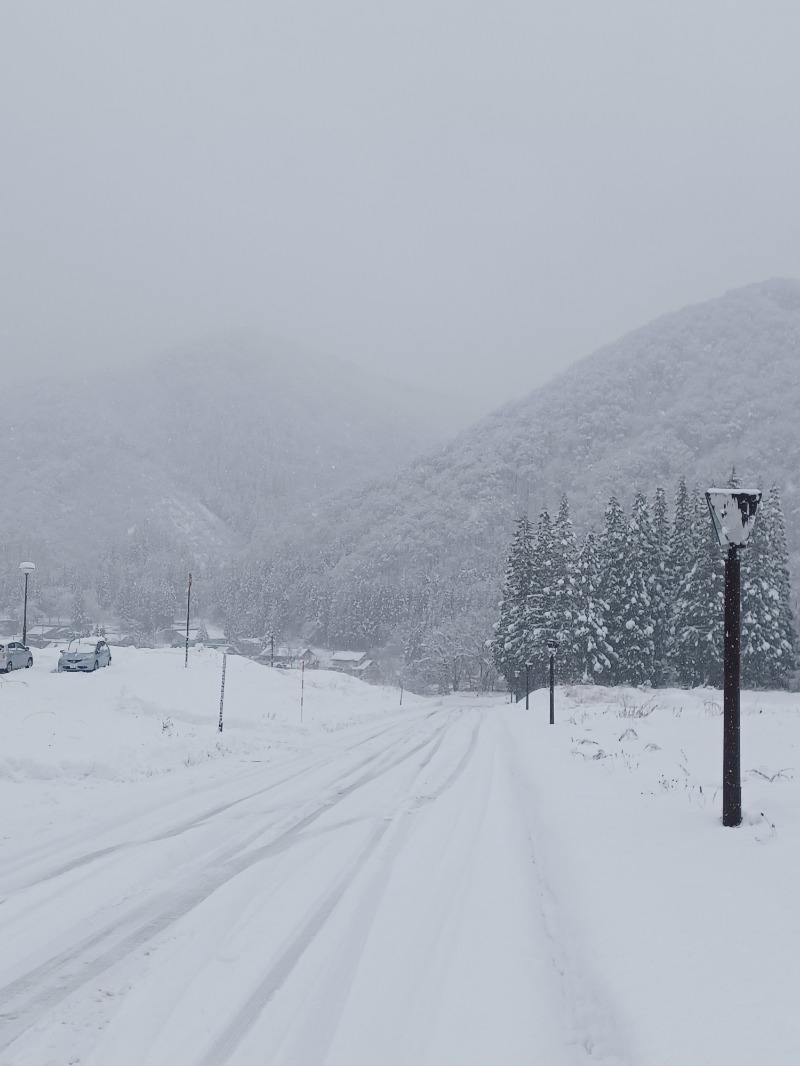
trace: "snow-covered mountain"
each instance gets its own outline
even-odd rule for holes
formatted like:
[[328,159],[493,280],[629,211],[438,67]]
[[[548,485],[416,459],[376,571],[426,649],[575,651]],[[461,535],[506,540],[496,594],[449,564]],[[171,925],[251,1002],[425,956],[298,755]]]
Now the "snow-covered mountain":
[[369,479],[393,474],[431,444],[450,435],[464,417],[440,399],[385,380],[342,361],[322,358],[262,336],[243,333],[213,336],[140,364],[25,387],[6,397],[0,432],[4,485],[0,500],[0,535],[9,555],[82,560],[127,530],[145,522],[207,559],[239,550],[256,531],[262,543],[277,529],[293,529],[328,494],[359,488]]
[[561,493],[569,495],[577,530],[601,524],[604,507],[612,492],[628,503],[637,489],[648,493],[661,484],[671,497],[680,477],[704,486],[726,480],[733,466],[744,479],[768,487],[776,482],[782,491],[794,574],[800,561],[800,417],[800,282],[775,280],[732,291],[718,299],[666,315],[591,355],[522,400],[510,404],[410,465],[403,473],[325,507],[306,530],[305,555],[323,559],[321,580],[400,586],[407,597],[435,585],[448,587],[465,604],[495,600],[514,517],[527,510],[534,518],[543,505],[555,510]]

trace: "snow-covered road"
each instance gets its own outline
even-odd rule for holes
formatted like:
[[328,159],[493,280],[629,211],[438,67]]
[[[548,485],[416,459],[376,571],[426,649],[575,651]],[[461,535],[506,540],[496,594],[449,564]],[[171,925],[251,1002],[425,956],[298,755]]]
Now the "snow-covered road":
[[544,1066],[795,1066],[800,1059],[795,962],[800,925],[796,886],[800,869],[800,698],[790,693],[743,694],[743,826],[733,831],[720,826],[721,717],[718,692],[559,689],[556,726],[548,726],[547,693],[534,693],[529,712],[494,695],[423,699],[380,688],[322,671],[306,674],[300,721],[300,675],[229,658],[224,734],[217,733],[220,656],[195,652],[188,671],[176,653],[119,649],[112,668],[85,677],[51,673],[54,657],[41,652],[33,669],[0,682],[0,1066],[282,1066],[513,1066],[534,1063]]
[[256,768],[204,789],[176,795],[161,806],[96,827],[88,838],[21,848],[6,857],[1,878],[0,934],[3,944],[1,1061],[18,1066],[70,1061],[103,1064],[342,1063],[470,1063],[539,1061],[555,1065],[565,1061],[560,990],[528,833],[515,795],[517,762],[507,725],[493,700],[491,707],[424,710],[349,732],[334,751]]

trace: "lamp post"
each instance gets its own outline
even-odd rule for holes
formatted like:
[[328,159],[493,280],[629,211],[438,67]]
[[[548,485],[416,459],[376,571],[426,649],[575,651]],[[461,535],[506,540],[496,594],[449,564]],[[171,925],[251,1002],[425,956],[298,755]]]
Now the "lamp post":
[[559,646],[559,642],[552,638],[547,640],[547,645],[549,652],[549,678],[550,700],[550,725],[554,724],[554,665],[556,652]]
[[520,671],[517,667],[514,671],[515,680],[513,693],[512,702],[515,703],[519,702],[519,685]]
[[23,621],[22,644],[27,645],[27,613],[28,591],[28,580],[29,574],[35,570],[35,563],[25,561],[20,563],[19,568],[24,575],[24,600]]
[[530,677],[530,672],[533,664],[526,660],[525,667],[526,686],[525,703],[525,709],[529,710]]
[[740,757],[740,551],[744,548],[754,525],[761,496],[760,490],[724,489],[709,489],[705,494],[720,547],[726,552],[725,565],[723,741],[723,825],[731,827],[742,823]]

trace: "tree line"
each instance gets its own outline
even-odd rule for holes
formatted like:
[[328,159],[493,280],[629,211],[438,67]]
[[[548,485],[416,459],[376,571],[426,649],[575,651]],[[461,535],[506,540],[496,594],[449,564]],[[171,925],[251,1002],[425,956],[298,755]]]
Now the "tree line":
[[[549,638],[558,641],[558,675],[564,681],[590,681],[604,685],[721,686],[723,681],[724,556],[716,540],[704,494],[680,480],[671,520],[664,488],[657,489],[652,504],[639,492],[627,516],[615,495],[608,502],[601,532],[589,531],[579,546],[573,531],[568,500],[565,495],[554,518],[543,509],[534,528],[526,515],[518,519],[508,553],[502,597],[491,643],[493,662],[512,690],[521,692],[528,663],[534,688],[544,684]],[[784,517],[778,489],[774,487],[764,499],[749,543],[742,556],[742,684],[751,688],[785,687],[794,669],[796,640],[790,603],[791,594]],[[734,471],[729,484],[738,484]]]

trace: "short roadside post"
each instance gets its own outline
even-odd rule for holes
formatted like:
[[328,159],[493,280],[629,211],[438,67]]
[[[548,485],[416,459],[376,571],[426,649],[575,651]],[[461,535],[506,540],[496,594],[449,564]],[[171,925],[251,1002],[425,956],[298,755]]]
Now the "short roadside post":
[[754,525],[762,493],[758,490],[745,490],[736,488],[712,489],[706,492],[707,503],[720,547],[726,552],[725,563],[723,749],[723,825],[728,827],[739,826],[742,820],[740,758],[740,552],[745,546]]
[[530,680],[530,672],[533,664],[526,660],[525,667],[526,686],[525,703],[525,709],[528,710],[529,708]]
[[554,713],[555,708],[554,697],[554,681],[555,675],[554,671],[555,655],[559,645],[557,640],[552,638],[547,640],[547,645],[549,652],[549,684],[550,706],[550,725],[554,724],[555,720]]

